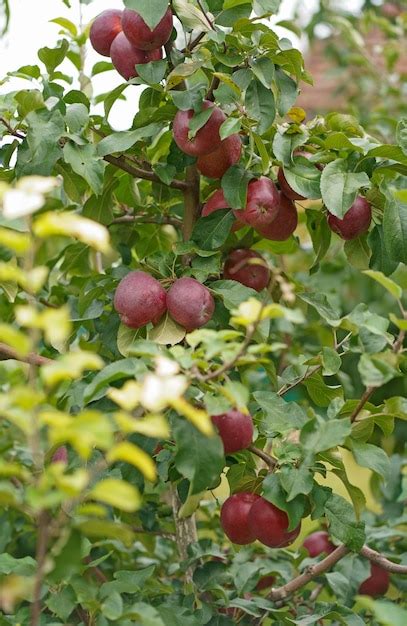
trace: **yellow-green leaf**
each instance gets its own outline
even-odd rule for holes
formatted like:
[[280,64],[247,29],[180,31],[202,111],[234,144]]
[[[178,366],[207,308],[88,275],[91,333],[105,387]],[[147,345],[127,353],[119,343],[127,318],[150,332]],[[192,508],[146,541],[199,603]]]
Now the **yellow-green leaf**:
[[81,216],[74,213],[48,212],[39,216],[36,220],[33,227],[34,232],[38,237],[46,238],[58,235],[75,238],[98,251],[105,253],[110,252],[110,239],[108,231],[102,224]]
[[146,479],[154,483],[157,477],[155,464],[151,457],[143,450],[139,447],[127,441],[118,444],[111,449],[107,455],[107,460],[112,463],[118,461],[123,461],[132,465],[142,472]]
[[402,295],[402,288],[398,285],[392,280],[379,271],[369,270],[365,270],[364,273],[365,274],[380,284],[392,295],[397,299],[400,299]]
[[137,489],[130,484],[124,481],[112,478],[108,478],[97,483],[90,492],[88,496],[91,499],[101,501],[126,512],[134,512],[140,507],[141,503],[140,495]]

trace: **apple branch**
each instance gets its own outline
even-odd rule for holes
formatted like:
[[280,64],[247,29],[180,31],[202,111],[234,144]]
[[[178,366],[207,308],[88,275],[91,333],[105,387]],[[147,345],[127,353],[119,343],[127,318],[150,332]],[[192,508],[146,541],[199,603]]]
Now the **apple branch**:
[[182,227],[182,221],[177,218],[168,216],[162,215],[156,217],[152,217],[141,215],[124,215],[114,219],[108,226],[110,227],[114,225],[125,223],[141,223],[163,225],[172,225],[176,227]]
[[388,559],[380,553],[370,548],[366,545],[364,545],[360,552],[360,554],[372,562],[378,565],[389,572],[397,574],[407,575],[407,566],[402,565],[394,563]]
[[[130,164],[126,160],[123,156],[115,157],[112,155],[105,155],[104,160],[112,164],[136,178],[139,178],[166,185],[154,172],[146,170]],[[175,179],[168,184],[168,186],[185,192],[190,188],[188,182]]]
[[263,460],[269,467],[272,471],[277,467],[278,463],[277,459],[276,459],[272,456],[263,450],[260,449],[253,445],[252,445],[247,448],[247,449],[254,454]]
[[183,231],[183,235],[184,241],[188,241],[191,237],[194,226],[199,216],[200,210],[200,178],[195,164],[186,168],[186,189],[184,189],[184,208]]
[[5,344],[0,342],[0,360],[7,360],[11,359],[37,366],[45,365],[49,364],[53,362],[53,360],[35,353],[30,353],[27,355],[23,356],[16,351]]

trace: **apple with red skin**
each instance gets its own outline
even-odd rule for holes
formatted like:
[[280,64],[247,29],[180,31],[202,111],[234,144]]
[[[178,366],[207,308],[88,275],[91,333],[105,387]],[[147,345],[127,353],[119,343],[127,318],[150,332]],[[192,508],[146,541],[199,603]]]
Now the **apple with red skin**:
[[256,538],[252,529],[248,521],[250,511],[253,505],[259,500],[260,496],[247,492],[241,492],[233,495],[226,499],[222,506],[220,518],[221,525],[226,535],[234,544],[245,545],[253,542]]
[[211,416],[211,418],[222,440],[225,454],[236,452],[247,448],[251,445],[253,436],[253,424],[252,417],[248,414],[243,413],[237,410],[231,410],[223,414]]
[[114,307],[120,316],[122,323],[131,328],[139,328],[149,323],[157,324],[167,309],[166,300],[167,295],[166,292],[159,282],[152,276],[142,271],[133,271],[123,278],[119,284],[115,293],[114,300]]
[[189,332],[206,324],[212,318],[215,307],[215,302],[209,290],[201,283],[190,277],[182,277],[174,282],[167,294],[167,303],[168,311],[172,318]]
[[117,35],[112,44],[110,50],[110,54],[113,65],[120,75],[129,80],[138,76],[135,66],[137,64],[145,64],[154,61],[160,60],[162,57],[162,52],[161,48],[149,51],[146,51],[135,48],[128,40],[123,32],[122,32]]
[[68,451],[66,447],[67,446],[61,446],[56,450],[52,456],[51,463],[56,463],[60,462],[66,464],[68,463]]
[[288,531],[289,521],[287,514],[260,496],[252,506],[248,515],[248,525],[257,540],[269,547],[274,548],[279,548],[288,546],[295,540],[300,531],[301,525],[298,525],[293,531]]
[[[222,189],[218,189],[213,193],[204,205],[201,213],[202,217],[206,217],[212,213],[218,210],[225,209],[229,209],[230,207],[225,197]],[[246,226],[238,220],[232,225],[232,233]]]
[[[266,288],[270,280],[270,271],[263,257],[254,250],[241,248],[234,250],[226,258],[223,270],[223,278],[227,280],[234,280],[259,292]],[[261,263],[250,263],[251,259],[261,260]]]
[[100,54],[104,56],[110,56],[111,45],[116,37],[122,30],[122,23],[121,21],[123,13],[121,10],[112,9],[104,11],[96,17],[91,26],[89,35],[92,47]]
[[222,141],[219,133],[219,129],[226,117],[222,110],[209,101],[204,100],[202,104],[202,111],[212,107],[213,111],[207,122],[199,129],[193,138],[189,138],[189,125],[190,121],[194,115],[194,111],[192,109],[184,111],[179,110],[175,116],[173,124],[173,134],[175,142],[182,151],[190,156],[197,157],[211,153],[219,147]]
[[371,222],[372,216],[371,204],[363,197],[358,196],[348,211],[347,211],[342,219],[339,218],[328,212],[328,224],[331,230],[340,236],[343,240],[353,240],[368,231]]
[[264,238],[275,241],[283,241],[289,238],[294,232],[298,224],[298,214],[294,202],[281,193],[280,196],[280,206],[276,217],[272,223],[262,228],[257,228],[258,231]]
[[171,9],[168,8],[162,19],[154,29],[150,29],[141,16],[134,10],[126,8],[123,13],[122,20],[122,28],[127,38],[135,48],[142,50],[153,50],[162,47],[169,39],[171,35],[173,27],[173,17]]
[[265,576],[260,579],[257,584],[255,588],[258,592],[259,591],[270,588],[274,585],[276,578],[275,576],[271,575],[267,576]]
[[328,554],[335,550],[335,545],[331,542],[329,538],[329,534],[325,531],[316,531],[308,536],[304,541],[303,546],[308,552],[310,557],[313,558],[318,556],[323,553]]
[[260,177],[259,179],[251,181],[248,186],[246,207],[242,210],[235,210],[234,213],[237,219],[257,229],[265,228],[277,217],[280,204],[280,195],[275,184],[268,177]]
[[380,567],[378,564],[371,562],[371,575],[359,586],[359,594],[368,595],[374,598],[380,596],[384,595],[387,593],[390,583],[390,576],[388,571]]
[[394,19],[398,17],[398,16],[402,14],[402,10],[401,7],[394,3],[390,2],[385,2],[381,8],[382,15],[387,18],[390,19]]
[[227,170],[233,165],[239,161],[242,149],[242,143],[239,134],[233,134],[222,141],[217,149],[207,155],[200,156],[197,161],[197,167],[201,174],[209,178],[221,179]]

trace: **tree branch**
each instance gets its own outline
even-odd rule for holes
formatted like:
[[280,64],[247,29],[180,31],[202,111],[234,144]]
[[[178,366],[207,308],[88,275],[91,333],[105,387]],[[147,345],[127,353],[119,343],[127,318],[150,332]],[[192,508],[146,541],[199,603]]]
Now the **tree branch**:
[[343,545],[337,548],[325,558],[318,563],[307,568],[305,572],[296,577],[284,585],[273,589],[268,597],[273,601],[285,600],[290,595],[311,581],[312,579],[328,570],[340,560],[349,553],[349,549]]
[[260,458],[269,466],[271,470],[274,470],[278,464],[278,463],[277,459],[276,459],[263,450],[260,449],[253,445],[252,445],[247,448],[247,449],[254,454]]
[[205,36],[207,34],[204,32],[202,32],[190,43],[191,44],[180,51],[185,54],[185,53],[190,52],[196,47]]
[[9,134],[23,140],[24,138],[25,140],[25,135],[24,135],[16,130],[14,130],[7,120],[3,117],[0,117],[0,122],[5,126],[8,131]]
[[195,223],[199,217],[200,203],[200,186],[199,188],[200,179],[196,165],[192,165],[186,168],[186,176],[187,186],[184,190],[184,208],[183,231],[183,235],[184,241],[188,241],[190,239]]
[[128,223],[142,223],[162,225],[172,225],[176,227],[182,227],[182,221],[177,218],[161,215],[155,218],[147,216],[140,215],[124,215],[114,219],[108,226],[110,227],[117,224]]
[[38,532],[36,554],[37,567],[34,582],[33,601],[31,607],[31,626],[38,626],[40,622],[41,610],[41,590],[43,581],[46,556],[49,536],[48,529],[49,517],[47,511],[44,510],[39,513],[38,520]]
[[[133,177],[147,180],[165,185],[165,183],[153,172],[129,164],[123,156],[115,157],[111,155],[105,155],[104,160],[112,164],[133,176]],[[187,182],[175,179],[168,184],[167,186],[184,191],[188,190],[189,186]]]
[[30,353],[25,356],[20,355],[19,353],[3,343],[0,343],[0,359],[5,360],[11,359],[37,366],[46,365],[54,362],[53,360],[35,353]]
[[360,400],[350,417],[351,422],[354,422],[363,408],[370,398],[374,391],[375,391],[376,387],[368,386],[365,390]]
[[407,566],[402,565],[394,563],[386,558],[385,556],[378,552],[370,548],[366,545],[364,545],[360,552],[361,555],[380,566],[382,568],[392,573],[407,575]]

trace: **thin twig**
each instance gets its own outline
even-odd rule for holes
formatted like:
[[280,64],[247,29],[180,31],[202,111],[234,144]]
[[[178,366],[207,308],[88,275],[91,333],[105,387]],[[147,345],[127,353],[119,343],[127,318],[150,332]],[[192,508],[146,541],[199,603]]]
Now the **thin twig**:
[[220,83],[220,79],[216,76],[214,76],[211,83],[210,87],[207,93],[206,98],[207,100],[212,101],[214,100],[214,91],[218,88]]
[[278,461],[274,457],[270,455],[266,452],[260,449],[253,445],[250,445],[247,449],[254,454],[260,458],[273,470],[275,469],[278,464]]
[[311,593],[309,598],[310,602],[315,602],[320,594],[324,587],[324,584],[322,583],[318,583]]
[[211,30],[214,30],[214,27],[212,22],[209,18],[201,2],[201,0],[197,0],[197,3],[199,7],[204,15],[207,22]]
[[394,563],[386,558],[385,556],[378,552],[372,549],[366,545],[364,545],[360,552],[360,554],[378,565],[382,568],[392,573],[407,575],[407,567],[399,564]]
[[375,390],[377,388],[370,386],[365,389],[365,390],[359,402],[352,413],[350,417],[351,422],[354,422],[362,410],[365,405],[368,401]]
[[[135,177],[159,183],[165,185],[165,183],[154,173],[129,164],[123,156],[115,157],[111,155],[106,155],[103,159]],[[188,189],[189,187],[188,183],[180,180],[175,179],[168,184],[167,186],[184,191]]]
[[207,32],[201,32],[190,44],[180,51],[183,53],[191,52],[200,42],[205,36]]
[[25,140],[25,135],[24,135],[16,130],[15,131],[12,127],[4,117],[0,117],[0,122],[5,126],[8,131],[9,134],[23,140],[24,138]]
[[22,355],[5,344],[0,342],[0,359],[6,360],[11,359],[37,366],[45,365],[49,364],[53,362],[53,360],[35,353],[30,353],[27,355]]
[[284,600],[290,595],[311,581],[312,579],[330,569],[350,551],[344,544],[334,550],[334,551],[318,563],[307,568],[305,572],[296,577],[284,585],[273,589],[272,590],[268,597],[272,600],[276,601],[280,600]]
[[114,219],[109,225],[109,227],[117,224],[128,223],[141,223],[163,225],[172,225],[178,227],[182,227],[182,222],[180,219],[168,216],[162,215],[158,216],[155,218],[147,216],[131,215],[124,215]]

